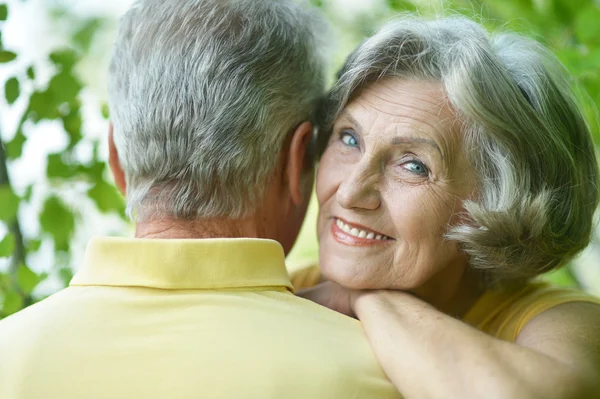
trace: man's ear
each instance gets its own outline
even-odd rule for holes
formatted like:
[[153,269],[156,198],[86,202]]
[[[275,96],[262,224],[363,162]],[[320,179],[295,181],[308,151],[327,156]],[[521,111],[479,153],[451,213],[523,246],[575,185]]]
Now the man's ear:
[[126,193],[126,181],[124,173],[120,163],[118,153],[114,142],[113,133],[113,124],[109,123],[108,143],[109,149],[109,165],[117,186],[123,195],[127,194]]
[[302,205],[306,195],[310,195],[310,193],[304,192],[303,187],[306,179],[304,175],[313,168],[313,165],[308,165],[307,162],[313,162],[312,159],[307,159],[310,154],[310,148],[312,137],[313,125],[307,121],[297,127],[292,135],[286,167],[287,175],[287,181],[293,203],[298,206]]

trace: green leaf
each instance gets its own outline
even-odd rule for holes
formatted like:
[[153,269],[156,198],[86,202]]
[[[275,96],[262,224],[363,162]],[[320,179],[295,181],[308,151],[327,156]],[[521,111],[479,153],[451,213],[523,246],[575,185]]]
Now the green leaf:
[[78,57],[75,51],[71,49],[63,49],[51,53],[49,56],[50,60],[56,65],[61,67],[64,69],[68,70],[72,69],[77,62],[78,61]]
[[55,196],[47,198],[40,216],[40,222],[43,231],[48,233],[52,236],[55,243],[55,249],[59,251],[68,251],[70,240],[73,234],[75,226],[75,218],[73,212],[65,205],[61,199]]
[[9,186],[5,185],[0,187],[0,220],[7,222],[12,222],[16,218],[19,206],[19,197],[14,194],[11,190]]
[[13,138],[10,142],[6,143],[6,155],[8,159],[13,160],[21,157],[24,144],[27,139],[23,133],[21,129],[19,129]]
[[64,70],[53,77],[52,77],[49,83],[47,91],[52,97],[55,105],[58,106],[64,103],[70,103],[74,101],[79,93],[83,86],[76,76],[69,70]]
[[5,272],[0,272],[0,305],[3,300],[3,293],[7,290],[6,286],[7,288],[11,283],[11,279],[9,274]]
[[125,208],[124,200],[118,191],[116,187],[100,179],[88,192],[89,197],[96,203],[99,210],[104,213],[115,211],[119,213],[123,213]]
[[83,123],[82,118],[80,111],[80,107],[78,105],[70,108],[69,113],[62,118],[64,130],[68,133],[70,140],[69,145],[69,149],[71,149],[77,145],[83,137],[81,132],[81,128]]
[[37,122],[43,119],[55,119],[59,117],[58,106],[59,105],[53,95],[47,91],[39,92],[41,91],[36,91],[31,95],[29,107],[30,115],[33,121]]
[[47,274],[43,273],[39,275],[32,271],[26,265],[22,264],[17,268],[17,282],[19,287],[23,293],[27,295],[31,293],[36,286],[47,277]]
[[42,242],[42,240],[36,239],[34,240],[29,240],[27,243],[27,251],[30,252],[37,252],[41,246]]
[[107,103],[103,103],[101,107],[101,113],[103,118],[105,119],[109,119],[109,107]]
[[17,312],[22,309],[23,305],[23,300],[20,294],[14,291],[15,290],[11,290],[5,293],[2,309],[4,315],[9,315]]
[[48,155],[47,172],[47,176],[50,178],[71,178],[77,174],[77,169],[72,165],[67,164],[63,161],[63,157],[61,153],[57,153]]
[[60,279],[61,279],[65,286],[68,286],[74,275],[72,270],[69,268],[65,267],[58,269],[58,275]]
[[35,80],[35,70],[33,66],[30,66],[27,70],[26,72],[27,76],[30,80]]
[[28,202],[30,201],[33,194],[33,184],[31,184],[27,186],[22,198],[24,201]]
[[102,26],[102,20],[98,18],[94,18],[86,22],[83,27],[76,32],[73,36],[73,42],[78,46],[84,50],[87,50],[90,46],[93,39],[96,34]]
[[408,10],[410,11],[414,11],[418,8],[409,0],[387,0],[387,3],[390,8],[395,11],[404,11]]
[[0,257],[10,257],[12,254],[14,250],[15,246],[14,237],[13,235],[9,233],[0,242]]
[[13,77],[8,80],[5,84],[5,97],[8,103],[9,104],[13,104],[18,98],[20,94],[20,86],[19,82],[17,78]]
[[107,164],[103,161],[98,161],[95,157],[93,162],[90,166],[80,165],[77,168],[78,173],[85,174],[91,180],[95,182],[99,181],[103,181],[103,174]]
[[0,51],[0,63],[7,63],[14,60],[17,56],[18,55],[13,52],[4,50],[2,51]]
[[[37,91],[32,94],[30,98],[29,109],[31,118],[35,122],[45,119],[51,119],[62,118],[66,115],[62,109],[67,103],[67,115],[73,111],[77,116],[80,106],[77,97],[83,86],[77,77],[70,71],[70,70],[66,69],[53,76],[50,80],[48,87],[45,91]],[[70,122],[72,126],[76,125]]]
[[0,4],[0,21],[6,21],[8,17],[8,6],[5,4]]

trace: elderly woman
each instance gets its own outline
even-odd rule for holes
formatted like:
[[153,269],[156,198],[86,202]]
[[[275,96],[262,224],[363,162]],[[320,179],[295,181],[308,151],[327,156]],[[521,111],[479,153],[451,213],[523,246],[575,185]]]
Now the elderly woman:
[[[454,18],[432,21],[404,18],[391,23],[361,45],[348,59],[324,107],[323,149],[318,174],[320,270],[328,282],[303,292],[305,297],[360,319],[382,367],[405,398],[593,398],[600,396],[600,300],[583,293],[555,288],[531,279],[547,271],[563,266],[588,244],[593,227],[593,215],[598,203],[598,168],[589,129],[570,89],[569,77],[552,55],[539,44],[514,35],[488,35],[481,26],[467,19]],[[305,273],[294,278],[299,285],[309,284]]]

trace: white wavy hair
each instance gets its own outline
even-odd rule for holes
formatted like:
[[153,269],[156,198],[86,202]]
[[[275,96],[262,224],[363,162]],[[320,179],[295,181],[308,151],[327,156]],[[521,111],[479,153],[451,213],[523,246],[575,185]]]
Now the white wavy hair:
[[484,271],[488,281],[524,280],[565,264],[589,243],[593,226],[593,216],[598,203],[598,167],[590,131],[574,96],[570,76],[556,58],[538,42],[512,34],[488,34],[482,26],[464,17],[455,17],[427,20],[412,16],[403,16],[388,24],[363,43],[350,55],[338,76],[338,80],[324,102],[320,117],[323,130],[318,140],[321,152],[328,140],[334,121],[346,105],[365,87],[385,77],[392,77],[440,82],[463,127],[467,156],[478,176],[478,186],[474,197],[464,202],[466,222],[448,227],[446,237],[454,241],[468,254],[471,267]]
[[316,101],[324,93],[325,53],[323,46],[328,30],[327,22],[313,9],[285,0],[140,0],[122,17],[110,66],[109,81],[109,102],[115,142],[127,182],[127,214],[138,219],[157,214],[186,219],[223,217],[238,218],[252,211],[260,199],[278,162],[282,145],[287,135],[302,122],[312,118]]

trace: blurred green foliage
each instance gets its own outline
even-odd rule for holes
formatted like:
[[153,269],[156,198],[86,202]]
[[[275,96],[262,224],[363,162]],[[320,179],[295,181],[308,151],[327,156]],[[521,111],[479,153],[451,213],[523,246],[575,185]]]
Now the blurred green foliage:
[[[1,137],[12,137],[5,141],[0,139],[0,222],[7,227],[8,233],[0,239],[0,257],[8,261],[8,270],[0,272],[0,319],[40,299],[34,293],[37,286],[48,277],[47,273],[35,273],[28,263],[29,256],[39,251],[43,242],[51,241],[55,255],[54,270],[65,286],[73,276],[69,261],[74,233],[84,217],[66,201],[63,195],[66,188],[85,184],[85,193],[102,213],[114,213],[123,217],[124,202],[113,185],[98,150],[101,143],[94,140],[92,160],[83,164],[77,161],[74,150],[84,138],[81,94],[85,87],[77,74],[76,67],[89,50],[98,31],[104,28],[103,20],[99,18],[79,19],[75,17],[69,46],[52,51],[47,57],[53,71],[47,82],[38,80],[35,66],[27,65],[4,82],[4,96],[8,107],[21,101],[27,103],[14,133],[2,132]],[[409,11],[426,15],[456,13],[467,15],[483,22],[491,28],[502,28],[530,35],[550,47],[575,77],[583,89],[581,96],[597,141],[600,137],[595,109],[600,102],[600,7],[592,0],[506,0],[486,1],[448,0],[441,2],[430,1],[388,0],[385,6],[356,17],[350,22],[326,0],[312,0],[313,4],[322,8],[346,37],[342,57],[362,39],[395,13]],[[54,121],[60,123],[68,142],[64,150],[47,155],[46,178],[52,188],[45,191],[39,219],[41,228],[38,236],[25,236],[21,229],[22,208],[31,201],[37,188],[34,183],[21,192],[16,193],[10,178],[12,163],[22,157],[24,145],[28,142],[30,129],[43,121]],[[19,54],[4,46],[1,35],[4,22],[12,17],[7,4],[0,4],[0,64],[19,61]],[[552,280],[571,286],[575,281],[569,269],[554,273]],[[311,241],[300,241],[300,251],[314,253],[301,247],[316,245]],[[107,119],[108,113],[105,105],[99,112]],[[26,86],[34,89],[23,90]]]
[[[0,257],[9,258],[8,270],[0,273],[0,318],[10,314],[40,299],[32,294],[37,285],[48,277],[48,273],[36,273],[28,266],[28,256],[38,251],[45,240],[52,241],[55,258],[61,261],[56,264],[57,273],[65,287],[72,277],[69,262],[72,241],[75,230],[82,217],[62,196],[65,189],[83,183],[87,189],[85,193],[96,205],[100,212],[115,212],[123,217],[124,203],[107,174],[105,161],[100,158],[98,149],[103,143],[93,141],[93,154],[90,162],[83,164],[76,160],[75,149],[83,139],[82,94],[84,87],[76,72],[75,68],[89,48],[95,35],[102,26],[99,18],[75,22],[69,46],[52,51],[47,57],[53,71],[47,83],[36,80],[35,67],[29,65],[4,82],[4,95],[8,105],[12,105],[19,100],[27,104],[12,138],[8,141],[0,140],[0,220],[8,229],[8,233],[0,240]],[[40,235],[35,237],[27,237],[22,233],[20,209],[29,202],[36,188],[33,183],[21,193],[16,193],[10,178],[11,164],[23,155],[23,149],[29,139],[28,132],[31,127],[43,121],[59,122],[67,138],[67,146],[63,151],[47,154],[46,178],[52,188],[44,193],[43,204],[39,215]],[[0,52],[0,64],[16,61],[19,55],[1,45]],[[10,19],[10,9],[3,3],[0,7],[0,21]],[[25,92],[20,89],[26,81],[31,89]]]

